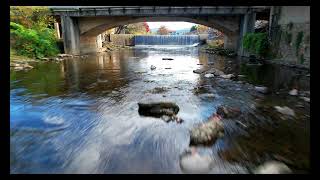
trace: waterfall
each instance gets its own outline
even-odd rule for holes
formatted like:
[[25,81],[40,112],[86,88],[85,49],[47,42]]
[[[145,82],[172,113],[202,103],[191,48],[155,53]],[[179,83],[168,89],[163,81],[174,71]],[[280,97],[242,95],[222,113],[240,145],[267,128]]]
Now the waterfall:
[[137,45],[191,45],[199,43],[199,36],[197,35],[136,35],[134,41],[136,46]]

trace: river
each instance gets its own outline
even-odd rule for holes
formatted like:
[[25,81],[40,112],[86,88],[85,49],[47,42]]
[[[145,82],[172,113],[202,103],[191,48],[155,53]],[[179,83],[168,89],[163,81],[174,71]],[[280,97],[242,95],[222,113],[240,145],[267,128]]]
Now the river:
[[[309,79],[304,72],[295,71],[276,65],[247,65],[237,58],[228,58],[200,52],[198,47],[178,46],[145,46],[102,53],[84,58],[69,59],[62,62],[42,62],[31,64],[35,67],[28,71],[10,71],[10,173],[182,173],[179,163],[179,155],[189,147],[189,130],[198,124],[207,120],[216,110],[219,105],[232,105],[240,108],[243,113],[248,114],[247,119],[241,121],[244,126],[231,120],[224,120],[225,136],[219,139],[213,146],[203,147],[203,152],[214,157],[215,165],[209,173],[251,173],[250,169],[268,160],[276,158],[282,160],[296,173],[308,173],[310,168],[309,162],[310,130],[310,105],[299,98],[287,95],[289,90],[296,86],[301,91],[309,91]],[[157,118],[139,116],[137,102],[151,100],[175,102],[180,108],[178,116],[185,121],[180,124],[173,122],[167,123]],[[226,80],[219,78],[209,78],[193,73],[194,69],[213,64],[214,67],[225,72],[246,75],[239,81]],[[259,106],[288,106],[297,113],[294,119],[277,119],[269,114],[276,114],[271,110],[256,110]],[[264,95],[255,93],[250,84],[267,86],[272,90],[272,94]],[[162,60],[162,58],[174,58],[170,61]],[[150,69],[151,65],[157,66],[155,70]],[[214,98],[207,94],[215,94]],[[201,92],[196,91],[201,86]]]

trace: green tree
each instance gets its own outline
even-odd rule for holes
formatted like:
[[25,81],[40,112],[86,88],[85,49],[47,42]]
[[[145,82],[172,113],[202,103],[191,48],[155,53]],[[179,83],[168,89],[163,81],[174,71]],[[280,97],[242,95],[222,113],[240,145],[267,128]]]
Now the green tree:
[[196,31],[197,30],[197,26],[195,25],[190,28],[190,32]]
[[53,28],[53,24],[55,20],[48,8],[44,7],[28,6],[19,7],[21,6],[10,6],[10,47],[19,55],[35,58],[33,57],[40,58],[47,56],[53,56],[59,53],[57,43],[57,39],[55,35],[55,31]]

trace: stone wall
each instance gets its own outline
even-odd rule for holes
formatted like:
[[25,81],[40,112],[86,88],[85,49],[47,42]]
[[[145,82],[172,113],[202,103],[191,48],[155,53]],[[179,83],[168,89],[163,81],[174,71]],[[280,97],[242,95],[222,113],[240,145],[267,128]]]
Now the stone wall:
[[272,24],[270,31],[270,35],[272,43],[272,50],[277,59],[285,60],[289,63],[296,64],[300,64],[310,68],[310,7],[306,6],[283,6],[281,7],[274,7],[271,12]]
[[125,46],[134,46],[134,35],[130,34],[111,34],[110,37],[111,42],[116,45]]

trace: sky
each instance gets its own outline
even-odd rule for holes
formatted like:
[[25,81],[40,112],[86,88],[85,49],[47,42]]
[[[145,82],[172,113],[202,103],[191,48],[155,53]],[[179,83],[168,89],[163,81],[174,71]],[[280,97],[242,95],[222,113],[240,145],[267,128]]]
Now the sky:
[[168,29],[173,30],[177,30],[184,29],[188,28],[188,29],[192,27],[193,25],[197,25],[193,23],[183,22],[174,22],[170,21],[172,22],[147,22],[147,25],[148,23],[150,29],[157,29],[161,26],[163,25],[167,27]]

